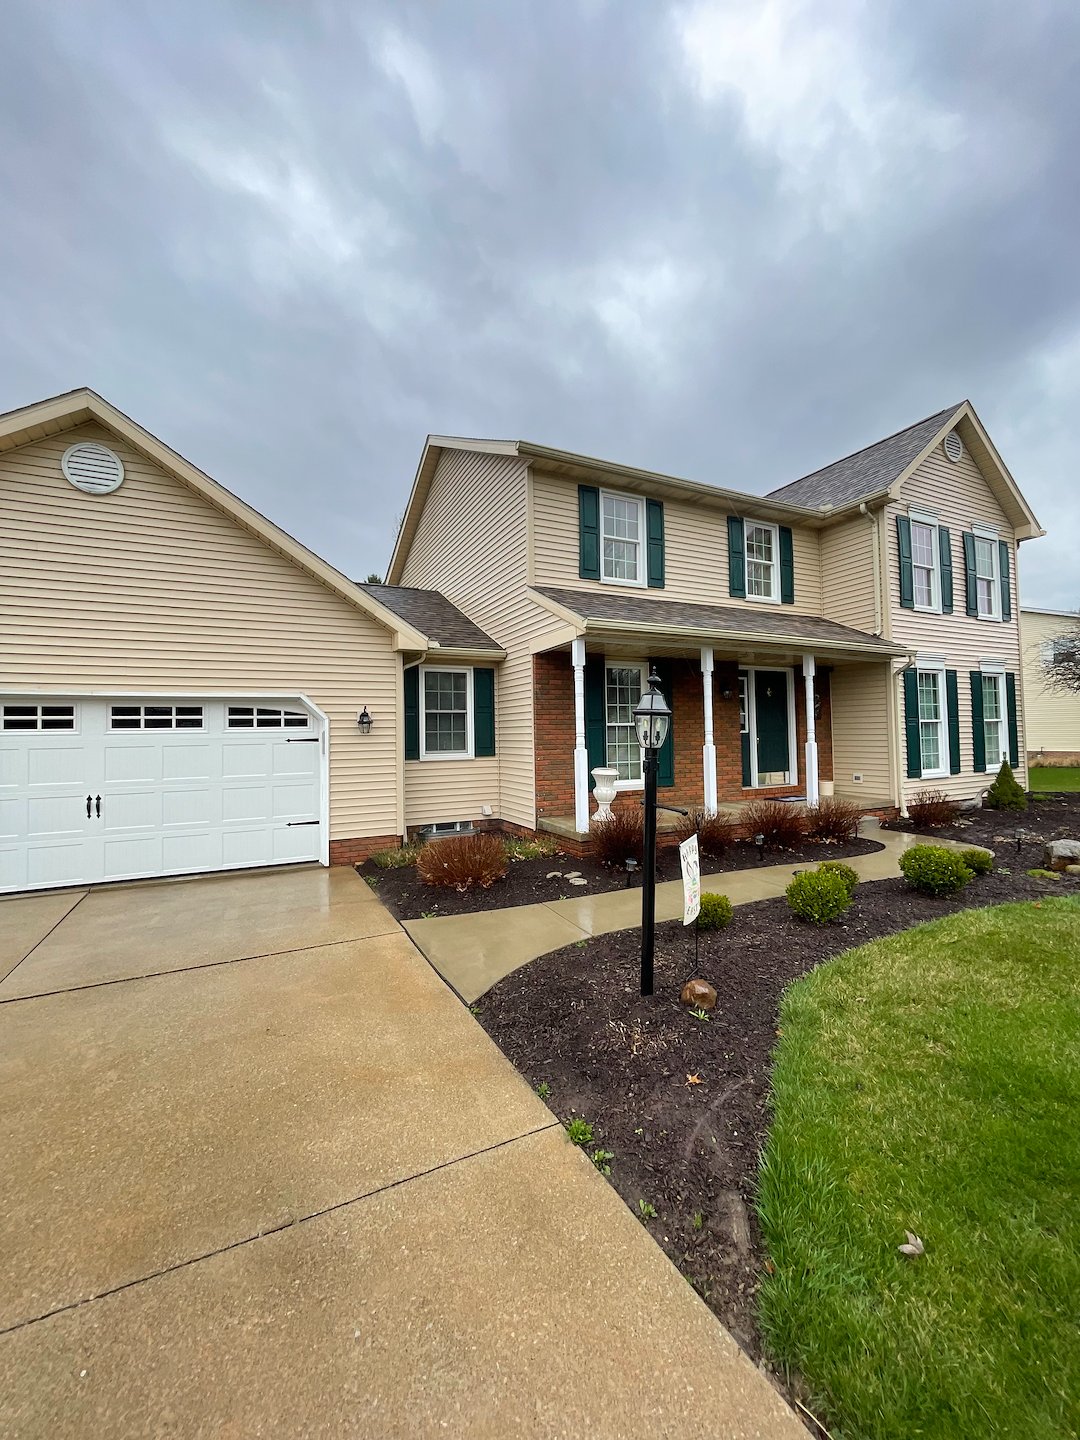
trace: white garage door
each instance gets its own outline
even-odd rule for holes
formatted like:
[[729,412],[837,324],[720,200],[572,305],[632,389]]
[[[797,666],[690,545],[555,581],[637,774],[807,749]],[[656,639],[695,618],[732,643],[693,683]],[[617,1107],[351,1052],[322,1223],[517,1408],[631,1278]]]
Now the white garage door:
[[299,699],[82,698],[0,696],[0,891],[6,891],[317,860],[322,856],[321,806],[326,744],[321,722]]

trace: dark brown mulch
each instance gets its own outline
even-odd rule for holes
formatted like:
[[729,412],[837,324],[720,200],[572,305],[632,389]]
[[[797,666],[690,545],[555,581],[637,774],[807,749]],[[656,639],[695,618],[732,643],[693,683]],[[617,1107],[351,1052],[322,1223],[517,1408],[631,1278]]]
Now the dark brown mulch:
[[[611,1181],[635,1214],[641,1199],[656,1207],[657,1217],[647,1222],[650,1232],[752,1357],[761,1358],[755,1297],[764,1257],[753,1208],[758,1162],[768,1125],[767,1096],[779,1001],[784,988],[818,964],[853,946],[968,907],[1080,892],[1080,885],[1068,877],[1056,881],[1031,879],[1020,868],[975,879],[959,897],[937,900],[917,895],[899,879],[861,885],[843,922],[818,928],[794,920],[782,897],[738,907],[727,931],[701,935],[700,959],[695,971],[692,932],[673,922],[657,929],[656,994],[650,1000],[639,997],[639,931],[633,930],[596,938],[541,957],[498,983],[478,1002],[478,1019],[531,1084],[550,1086],[548,1102],[563,1122],[580,1115],[594,1125],[596,1146],[613,1153]],[[713,983],[720,997],[707,1022],[695,1019],[679,1005],[680,987],[695,972]]]
[[[1039,794],[1029,799],[1028,809],[1021,811],[1000,811],[985,809],[963,811],[955,824],[934,831],[927,839],[937,836],[967,844],[987,846],[999,854],[1004,864],[1017,863],[1015,840],[1018,830],[1024,836],[1039,837],[1039,841],[1080,837],[1080,794]],[[1041,867],[1043,860],[1043,844],[1024,840],[1021,845],[1025,868]],[[895,820],[885,828],[915,832],[918,828],[907,820]]]
[[[358,868],[363,877],[372,879],[379,898],[399,920],[414,919],[427,915],[452,915],[573,898],[627,888],[626,870],[605,867],[594,861],[558,854],[538,859],[511,861],[506,876],[487,889],[464,892],[423,884],[413,866],[385,870],[368,861]],[[720,873],[782,863],[816,864],[820,860],[866,854],[883,848],[877,841],[858,839],[839,844],[808,841],[793,850],[766,849],[762,862],[754,845],[738,841],[721,860],[703,857],[702,874]],[[681,874],[677,848],[666,847],[657,854],[657,881],[677,880]],[[573,872],[588,881],[584,886],[571,885],[564,877]],[[640,888],[640,875],[631,880],[632,888]],[[552,872],[560,872],[559,879],[547,879]]]

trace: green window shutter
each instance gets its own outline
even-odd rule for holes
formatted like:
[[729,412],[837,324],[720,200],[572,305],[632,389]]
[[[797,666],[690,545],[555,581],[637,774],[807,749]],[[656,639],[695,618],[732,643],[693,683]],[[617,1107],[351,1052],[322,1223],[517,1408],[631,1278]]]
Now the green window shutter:
[[600,535],[599,488],[581,485],[578,487],[579,509],[579,578],[600,580]]
[[966,615],[974,617],[978,617],[975,547],[975,538],[973,532],[965,531],[963,535],[963,542],[965,569],[966,607]]
[[981,671],[973,671],[969,673],[971,693],[972,730],[974,761],[974,772],[986,772],[983,677]]
[[419,680],[419,666],[414,666],[404,671],[404,713],[405,717],[404,734],[405,760],[415,760],[420,758]]
[[495,756],[495,673],[492,667],[477,667],[473,671],[474,756],[479,757]]
[[1001,596],[1001,614],[1003,620],[1010,620],[1012,616],[1010,562],[1010,544],[1005,541],[999,541],[999,561]]
[[665,552],[664,509],[663,502],[646,499],[647,569],[647,583],[650,588],[665,588]]
[[939,545],[941,604],[943,613],[953,613],[953,572],[951,542],[951,534],[947,527],[939,527],[938,532]]
[[900,604],[903,608],[914,609],[914,594],[910,522],[909,517],[897,514],[896,519],[898,545],[900,588]]
[[1016,686],[1016,675],[1010,672],[1005,674],[1007,709],[1010,765],[1015,769],[1019,763],[1019,743]]
[[745,529],[743,520],[735,516],[727,516],[728,544],[729,596],[736,598],[746,598],[745,547]]
[[961,767],[958,691],[958,673],[951,669],[945,671],[947,710],[947,722],[949,750],[950,773],[959,774]]
[[779,526],[779,546],[781,603],[794,604],[794,576],[793,539],[791,527]]
[[591,792],[595,783],[591,773],[594,768],[606,765],[605,666],[603,657],[593,657],[586,660],[585,673],[585,723],[589,774],[589,787]]
[[674,721],[673,670],[669,663],[661,661],[650,661],[650,670],[656,673],[660,682],[660,689],[672,710],[673,715],[666,740],[658,755],[657,785],[661,788],[672,788],[675,782],[674,767]]
[[921,778],[921,753],[918,702],[918,690],[917,673],[914,669],[903,672],[907,771],[908,778]]

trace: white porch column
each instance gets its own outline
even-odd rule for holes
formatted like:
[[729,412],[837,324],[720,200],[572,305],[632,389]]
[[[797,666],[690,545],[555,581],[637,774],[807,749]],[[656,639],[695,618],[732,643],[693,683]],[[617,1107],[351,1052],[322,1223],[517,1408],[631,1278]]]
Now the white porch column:
[[808,805],[817,805],[819,797],[818,750],[816,736],[816,720],[814,710],[814,682],[816,670],[814,655],[805,653],[802,658],[805,692],[806,731],[805,754],[806,794]]
[[575,808],[575,828],[580,834],[589,830],[589,774],[585,724],[585,637],[578,637],[572,640],[572,661],[574,672],[575,717],[574,782]]
[[710,814],[717,814],[717,776],[713,721],[713,686],[714,654],[712,648],[702,646],[700,652],[700,663],[703,680],[704,738],[703,753],[703,791],[704,809]]

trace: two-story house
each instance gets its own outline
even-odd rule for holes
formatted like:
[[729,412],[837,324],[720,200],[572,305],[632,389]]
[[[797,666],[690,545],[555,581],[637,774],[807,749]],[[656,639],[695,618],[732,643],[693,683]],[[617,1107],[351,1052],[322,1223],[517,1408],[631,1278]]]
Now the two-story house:
[[[454,671],[465,741],[451,759],[430,727],[450,680],[443,665],[421,663],[406,672],[406,813],[409,825],[493,815],[510,824],[585,837],[589,828],[591,771],[602,764],[618,770],[617,789],[631,794],[643,785],[631,714],[652,665],[673,708],[671,735],[660,760],[660,783],[670,804],[713,807],[759,795],[807,798],[835,792],[870,810],[900,809],[915,791],[933,785],[963,800],[977,797],[1004,755],[1024,774],[1021,668],[1015,581],[1016,543],[1042,531],[970,405],[964,402],[763,497],[528,444],[434,437],[426,445],[380,599],[393,605],[391,585],[436,588],[499,641],[507,656],[498,668],[497,745],[489,768],[446,765],[468,759],[470,674]],[[440,765],[440,786],[428,785],[425,767]]]
[[593,769],[614,767],[623,806],[643,786],[631,712],[654,665],[675,713],[659,776],[667,803],[712,807],[760,796],[847,796],[866,810],[893,811],[926,785],[974,799],[1006,754],[1026,777],[1015,546],[1040,528],[969,404],[960,404],[763,497],[525,443],[431,437],[424,448],[384,585],[357,585],[93,392],[84,388],[0,417],[0,892],[283,863],[351,863],[420,829],[479,824],[555,832],[587,844]]

